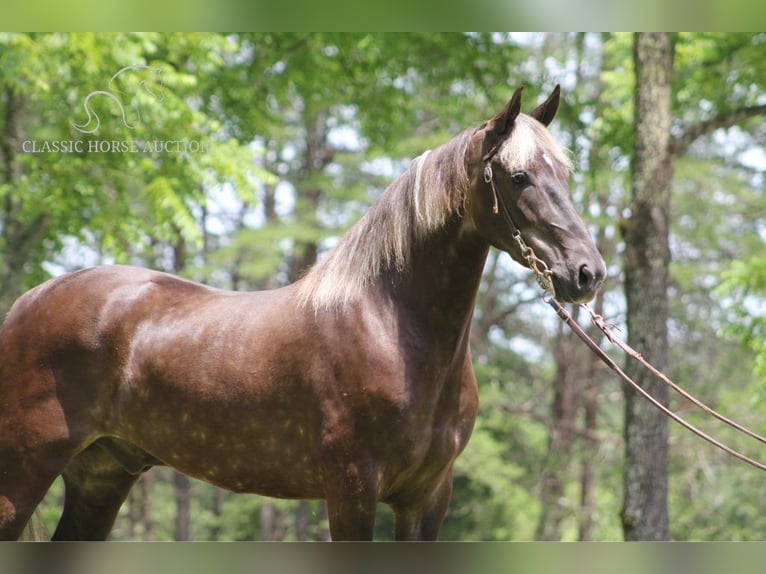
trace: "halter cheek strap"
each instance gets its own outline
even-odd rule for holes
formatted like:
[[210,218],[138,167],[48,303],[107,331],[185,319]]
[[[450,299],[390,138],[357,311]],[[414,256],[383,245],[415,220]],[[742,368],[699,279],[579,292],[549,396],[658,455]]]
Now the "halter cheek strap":
[[484,163],[484,182],[490,185],[493,197],[492,214],[499,214],[499,205],[502,209],[501,214],[506,223],[511,230],[514,239],[520,238],[520,231],[513,219],[503,196],[498,189],[496,179],[493,172],[491,161],[496,154],[499,148],[499,141],[489,150],[488,138],[485,134],[482,145],[482,160]]
[[[491,165],[491,159],[496,153],[498,148],[496,144],[490,151],[487,151],[487,139],[485,135],[482,146],[482,161],[485,162],[484,169],[484,182],[490,184],[493,194],[493,199],[492,214],[498,214],[498,193],[496,187],[493,171]],[[511,220],[512,227],[516,227],[515,226]]]
[[512,237],[518,245],[522,256],[529,267],[534,273],[538,284],[544,292],[544,298],[555,298],[555,291],[552,280],[552,272],[544,261],[539,258],[523,239],[519,228],[515,223],[502,193],[499,192],[495,176],[492,169],[491,161],[500,146],[498,141],[490,150],[486,134],[482,144],[482,161],[485,162],[484,169],[484,181],[490,185],[493,196],[492,214],[500,213],[511,231]]
[[498,211],[498,195],[496,187],[494,180],[494,174],[491,165],[488,161],[484,167],[484,182],[490,184],[493,194],[493,198],[492,213],[497,215]]

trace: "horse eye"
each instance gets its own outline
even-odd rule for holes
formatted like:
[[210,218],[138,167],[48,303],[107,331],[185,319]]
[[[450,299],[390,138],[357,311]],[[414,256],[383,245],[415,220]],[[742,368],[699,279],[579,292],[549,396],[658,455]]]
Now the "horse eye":
[[517,185],[523,185],[529,183],[529,178],[527,173],[523,171],[513,172],[510,177],[513,183]]

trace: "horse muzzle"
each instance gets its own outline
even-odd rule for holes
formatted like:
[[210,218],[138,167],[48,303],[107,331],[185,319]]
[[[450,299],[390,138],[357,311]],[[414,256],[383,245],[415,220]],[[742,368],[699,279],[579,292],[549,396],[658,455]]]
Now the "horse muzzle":
[[580,261],[576,266],[568,267],[560,273],[554,266],[552,274],[553,285],[556,296],[560,301],[570,303],[584,303],[592,300],[606,276],[606,264],[600,256]]

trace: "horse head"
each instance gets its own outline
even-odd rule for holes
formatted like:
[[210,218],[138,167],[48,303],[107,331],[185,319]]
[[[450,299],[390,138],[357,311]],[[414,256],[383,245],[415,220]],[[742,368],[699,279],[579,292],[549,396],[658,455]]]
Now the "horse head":
[[558,85],[549,98],[528,115],[521,112],[521,87],[517,90],[503,109],[494,117],[480,126],[472,135],[466,161],[471,185],[466,209],[475,229],[492,245],[508,253],[523,266],[530,266],[530,252],[549,271],[556,297],[568,302],[583,302],[592,298],[606,275],[605,264],[584,222],[573,206],[569,192],[568,182],[572,167],[571,159],[547,129],[558,109],[560,90]]

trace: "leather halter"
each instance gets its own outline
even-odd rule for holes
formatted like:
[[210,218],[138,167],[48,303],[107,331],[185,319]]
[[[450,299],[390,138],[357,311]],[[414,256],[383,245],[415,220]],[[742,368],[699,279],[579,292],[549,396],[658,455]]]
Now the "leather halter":
[[490,185],[493,193],[493,199],[492,214],[498,214],[498,202],[502,208],[502,215],[511,231],[514,237],[520,236],[520,230],[513,220],[509,209],[502,195],[498,190],[496,180],[491,165],[491,161],[498,151],[501,143],[505,140],[498,141],[490,150],[488,142],[488,134],[485,134],[482,144],[482,160],[484,163],[484,181]]
[[482,144],[482,161],[485,162],[484,169],[484,181],[490,185],[493,195],[492,214],[500,213],[511,232],[511,236],[518,245],[522,256],[529,267],[534,273],[538,284],[545,293],[544,298],[555,297],[555,291],[552,279],[552,272],[544,261],[537,257],[532,248],[527,245],[523,239],[519,228],[513,218],[503,195],[499,190],[492,168],[491,161],[498,151],[501,144],[506,138],[499,139],[490,149],[488,141],[488,133],[485,134]]

